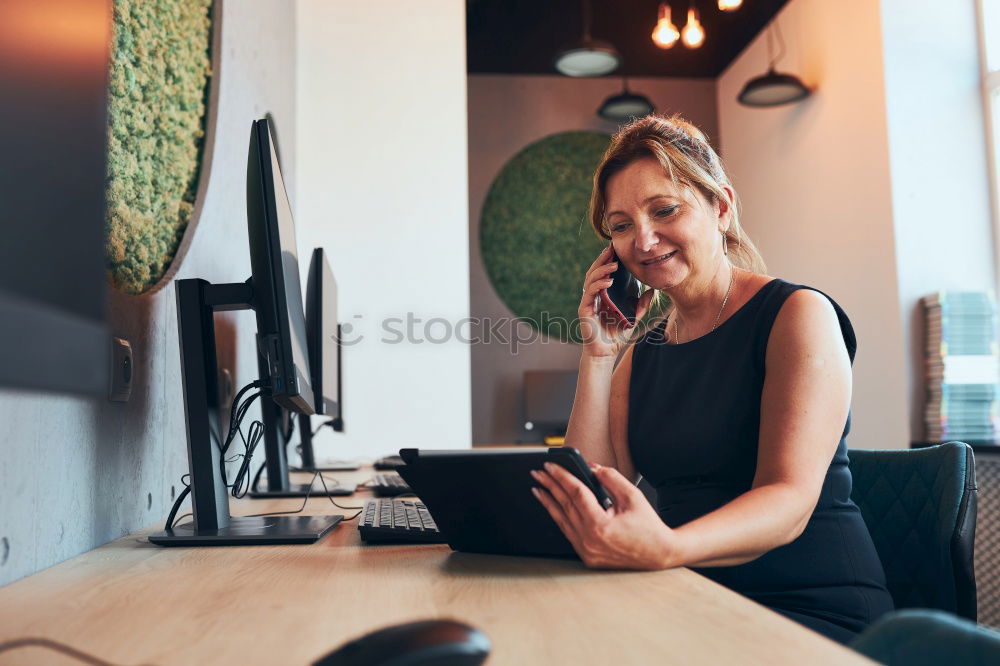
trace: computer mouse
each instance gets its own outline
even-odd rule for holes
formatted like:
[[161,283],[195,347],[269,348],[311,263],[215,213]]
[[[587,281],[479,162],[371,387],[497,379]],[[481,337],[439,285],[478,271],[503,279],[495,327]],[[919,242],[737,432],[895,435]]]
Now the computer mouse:
[[445,619],[438,619],[400,624],[381,629],[352,640],[315,662],[314,666],[478,666],[488,657],[491,646],[488,637],[481,631],[464,623]]

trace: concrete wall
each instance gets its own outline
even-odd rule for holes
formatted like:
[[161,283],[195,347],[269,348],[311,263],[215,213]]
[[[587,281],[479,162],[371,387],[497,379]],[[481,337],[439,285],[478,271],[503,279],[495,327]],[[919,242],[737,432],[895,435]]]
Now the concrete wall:
[[[554,133],[573,130],[597,130],[612,134],[618,127],[598,117],[595,112],[605,98],[621,91],[621,79],[571,79],[559,76],[523,76],[475,75],[468,77],[469,189],[469,261],[472,317],[494,320],[513,316],[489,283],[479,247],[479,221],[482,205],[491,184],[506,162],[530,143]],[[521,386],[523,371],[535,369],[561,370],[578,368],[580,347],[547,339],[519,345],[515,355],[504,341],[472,346],[472,390],[473,440],[476,444],[533,441],[532,434],[523,430]],[[719,136],[715,102],[715,82],[708,80],[638,78],[629,81],[630,90],[647,95],[661,113],[681,113],[705,131],[713,142]]]
[[902,448],[909,445],[907,371],[901,315],[887,127],[879,7],[874,3],[856,1],[792,0],[778,15],[788,51],[777,69],[795,73],[816,91],[806,102],[764,110],[739,105],[735,98],[746,81],[767,69],[766,39],[762,33],[717,80],[722,154],[744,206],[744,224],[762,252],[772,275],[821,289],[841,304],[852,319],[860,343],[854,369],[853,430],[849,444],[861,448]]
[[937,290],[982,290],[994,288],[995,283],[987,153],[974,2],[954,2],[945,13],[934,0],[882,0],[881,5],[888,135],[898,277],[898,298],[907,358],[910,430],[915,441],[924,439],[923,411],[925,398],[923,311],[918,299]]
[[[0,421],[4,431],[0,486],[3,490],[0,522],[0,584],[8,583],[164,518],[187,467],[174,289],[172,285],[155,294],[142,297],[111,296],[110,331],[131,341],[135,357],[134,389],[128,403],[110,403],[104,398],[80,398],[0,389]],[[214,158],[202,218],[177,278],[199,277],[218,282],[243,281],[250,273],[245,211],[247,147],[251,120],[271,111],[278,123],[287,183],[294,192],[295,110],[295,17],[286,4],[259,0],[227,1],[223,20],[221,58],[212,66],[221,83]],[[256,375],[253,313],[218,314],[221,361],[235,373],[236,382],[246,383]]]
[[[470,348],[453,337],[438,344],[430,342],[469,314],[468,220],[464,2],[458,1],[356,3],[310,0],[298,3],[299,55],[299,197],[296,211],[301,248],[325,247],[338,283],[340,321],[351,326],[343,352],[344,434],[325,429],[316,437],[317,456],[350,457],[393,453],[401,447],[457,448],[471,446]],[[412,334],[402,337],[385,330],[404,331],[408,314],[413,318]]]

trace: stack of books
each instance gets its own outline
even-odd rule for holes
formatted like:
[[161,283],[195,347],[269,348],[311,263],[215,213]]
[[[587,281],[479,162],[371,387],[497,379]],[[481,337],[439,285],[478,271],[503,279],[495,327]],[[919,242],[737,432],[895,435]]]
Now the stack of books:
[[926,311],[927,333],[927,376],[928,398],[925,413],[928,441],[996,442],[998,438],[998,397],[1000,386],[1000,360],[997,342],[997,306],[995,296],[990,292],[938,292],[922,299]]

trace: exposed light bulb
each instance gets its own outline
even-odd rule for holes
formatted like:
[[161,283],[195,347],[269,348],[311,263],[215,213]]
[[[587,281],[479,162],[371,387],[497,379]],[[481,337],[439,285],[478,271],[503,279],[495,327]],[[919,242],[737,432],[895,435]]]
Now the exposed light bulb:
[[652,39],[655,45],[663,49],[668,49],[674,46],[680,37],[680,33],[675,25],[672,24],[670,6],[666,3],[661,3],[659,7],[659,18],[652,34]]
[[718,0],[718,8],[722,11],[734,11],[739,8],[742,4],[742,0]]
[[690,8],[688,11],[687,22],[682,31],[681,38],[684,44],[689,48],[698,48],[703,44],[705,37],[705,33],[703,28],[698,20],[695,8]]

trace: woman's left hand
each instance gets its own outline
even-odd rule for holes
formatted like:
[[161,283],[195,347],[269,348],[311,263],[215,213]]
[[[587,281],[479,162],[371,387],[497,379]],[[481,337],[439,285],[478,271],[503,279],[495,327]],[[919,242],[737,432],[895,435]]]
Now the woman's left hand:
[[546,462],[544,471],[532,471],[532,476],[544,489],[533,488],[533,492],[570,542],[587,567],[596,568],[658,570],[682,565],[677,535],[664,523],[639,489],[613,468],[591,465],[593,473],[615,503],[607,511],[599,504],[592,491],[560,465]]

